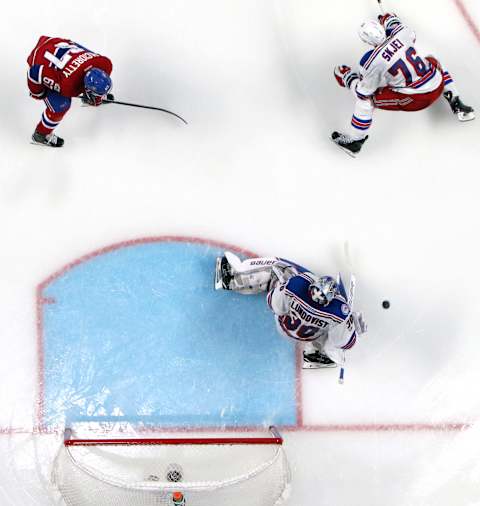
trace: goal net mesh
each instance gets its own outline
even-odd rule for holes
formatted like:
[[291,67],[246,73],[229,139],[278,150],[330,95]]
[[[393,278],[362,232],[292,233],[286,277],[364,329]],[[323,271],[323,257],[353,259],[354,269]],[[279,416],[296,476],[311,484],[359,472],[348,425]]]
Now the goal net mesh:
[[210,438],[202,442],[198,438],[193,445],[189,440],[172,440],[153,443],[149,440],[121,441],[106,445],[103,441],[91,441],[84,445],[62,445],[54,463],[52,480],[68,506],[164,506],[278,506],[289,494],[290,472],[282,444],[251,444],[243,438],[227,444]]

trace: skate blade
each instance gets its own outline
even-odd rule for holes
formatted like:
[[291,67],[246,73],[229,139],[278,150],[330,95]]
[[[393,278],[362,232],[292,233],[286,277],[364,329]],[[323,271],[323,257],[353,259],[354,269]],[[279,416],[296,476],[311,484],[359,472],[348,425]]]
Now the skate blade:
[[223,286],[221,274],[221,257],[217,257],[216,262],[215,276],[214,283],[214,288],[215,290],[219,290],[223,289]]
[[307,362],[303,362],[302,365],[302,369],[306,370],[315,369],[325,369],[336,368],[338,364],[327,364],[329,365],[323,364],[318,364]]
[[476,119],[475,113],[473,112],[469,113],[458,113],[458,115],[457,116],[460,122],[467,122],[472,121]]
[[356,159],[359,153],[354,153],[346,148],[345,148],[336,142],[334,141],[336,140],[332,139],[330,140],[340,149],[346,153],[351,157],[355,159]]
[[64,146],[55,146],[55,145],[40,143],[32,140],[31,139],[30,144],[37,146],[49,148],[60,148]]

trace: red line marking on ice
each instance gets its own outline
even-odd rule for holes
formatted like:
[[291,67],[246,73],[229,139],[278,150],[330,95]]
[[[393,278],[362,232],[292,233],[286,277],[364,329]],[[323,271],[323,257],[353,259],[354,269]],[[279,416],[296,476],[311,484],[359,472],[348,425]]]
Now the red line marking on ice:
[[[423,432],[459,432],[471,429],[474,423],[459,423],[451,422],[447,423],[427,424],[428,423],[381,424],[334,424],[291,426],[277,426],[280,432],[296,433],[309,432],[316,432],[320,433],[333,432],[406,432],[414,433]],[[239,427],[225,427],[221,429],[214,427],[190,428],[175,427],[145,427],[136,429],[137,434],[146,433],[152,434],[159,433],[236,433],[265,432],[267,428],[263,426]],[[4,427],[6,428],[0,428],[0,436],[5,435],[9,436],[14,435],[59,435],[63,432],[60,430],[45,429],[40,431],[21,428]]]
[[[304,425],[300,424],[284,426],[280,425],[276,427],[282,432],[344,432],[424,432],[428,431],[437,432],[456,432],[466,430],[473,427],[473,423],[447,422],[443,422],[431,424],[427,423],[415,423],[355,424],[333,424]],[[193,428],[183,427],[163,427],[159,426],[151,427],[146,426],[135,430],[138,432],[150,433],[161,432],[170,433],[221,432],[243,433],[242,432],[264,432],[268,428],[264,426],[244,426],[222,427],[220,430],[218,426]]]
[[297,343],[296,348],[296,401],[297,411],[296,415],[297,421],[297,427],[303,427],[303,400],[302,377],[302,373],[303,353],[301,345]]
[[44,400],[45,396],[44,387],[44,363],[43,340],[43,307],[45,299],[42,294],[42,289],[38,285],[36,292],[36,317],[37,339],[37,398],[35,412],[38,430],[43,431],[42,423],[44,411]]
[[455,4],[459,10],[462,16],[477,40],[480,44],[480,30],[466,6],[463,0],[453,0]]
[[24,428],[4,427],[0,427],[0,435],[11,435],[24,434],[28,435],[33,434],[32,430],[24,429]]
[[[448,432],[462,431],[472,428],[473,423],[460,423],[452,422],[444,423],[440,422],[435,424],[421,423],[366,424],[335,424],[313,425],[305,425],[300,430],[308,432],[423,432],[427,431]],[[292,429],[284,428],[283,430],[288,431]]]
[[43,304],[55,304],[56,302],[55,298],[51,297],[41,297],[40,302]]

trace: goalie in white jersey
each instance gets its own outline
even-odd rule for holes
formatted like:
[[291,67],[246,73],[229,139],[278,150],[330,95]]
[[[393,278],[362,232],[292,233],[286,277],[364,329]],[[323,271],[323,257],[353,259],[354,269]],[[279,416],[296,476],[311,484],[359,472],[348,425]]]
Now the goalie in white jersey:
[[329,276],[317,276],[301,266],[276,257],[247,259],[242,262],[237,256],[230,252],[225,252],[224,256],[217,259],[215,279],[215,288],[235,291],[246,295],[267,292],[267,303],[274,313],[278,330],[281,334],[304,344],[303,357],[303,366],[308,369],[317,368],[334,367],[338,364],[343,365],[345,361],[345,351],[353,347],[358,335],[366,332],[366,326],[361,313],[353,311],[340,275],[335,279]]
[[395,111],[420,111],[432,105],[442,94],[460,121],[469,121],[475,118],[474,110],[461,102],[456,86],[449,72],[432,56],[423,57],[417,54],[414,46],[416,41],[415,33],[394,14],[379,15],[379,21],[366,21],[360,28],[359,35],[363,41],[374,47],[362,57],[358,73],[345,65],[335,67],[335,76],[340,86],[350,89],[354,94],[356,101],[355,109],[352,119],[350,133],[344,134],[335,131],[332,135],[332,140],[350,155],[355,156],[359,153],[364,143],[368,138],[367,133],[372,123],[374,108]]

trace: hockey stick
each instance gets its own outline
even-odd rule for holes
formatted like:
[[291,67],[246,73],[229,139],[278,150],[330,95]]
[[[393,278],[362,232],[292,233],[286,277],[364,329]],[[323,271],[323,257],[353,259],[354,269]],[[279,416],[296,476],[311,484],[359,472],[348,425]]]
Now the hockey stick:
[[127,106],[131,107],[140,108],[159,111],[169,114],[181,120],[184,124],[188,124],[186,120],[179,115],[173,112],[166,109],[157,107],[131,103],[113,100],[103,100],[102,103],[105,104],[114,104]]
[[[355,296],[356,280],[355,275],[351,274],[348,298],[347,302],[350,310],[349,314],[347,318],[350,318],[351,313],[352,315],[352,311],[353,301]],[[338,379],[339,384],[344,384],[345,367],[341,367],[340,369],[339,380]],[[344,358],[345,356],[345,350],[344,352]],[[346,245],[348,244],[347,242]],[[349,258],[348,261],[350,260]]]
[[343,247],[343,251],[347,266],[351,274],[354,270],[353,266],[353,262],[350,245],[349,240],[345,241]]
[[[350,314],[346,317],[349,318],[352,312],[352,307],[355,294],[356,280],[354,274],[351,274],[350,281],[349,291],[347,301],[350,310]],[[349,241],[345,241],[343,246],[344,254],[347,266],[351,273],[353,272],[353,263],[350,245]],[[341,366],[338,380],[339,384],[343,384],[344,382],[345,368]],[[345,357],[345,351],[344,354]]]
[[[177,114],[173,112],[166,109],[157,107],[131,103],[113,100],[102,100],[102,104],[114,104],[127,106],[131,107],[140,108],[159,111],[166,113],[175,117],[181,120],[184,124],[188,124],[186,120]],[[88,106],[89,105],[84,96],[79,96],[82,102],[82,105]]]
[[382,0],[377,0],[380,10],[381,14],[384,15],[385,15],[385,11]]

